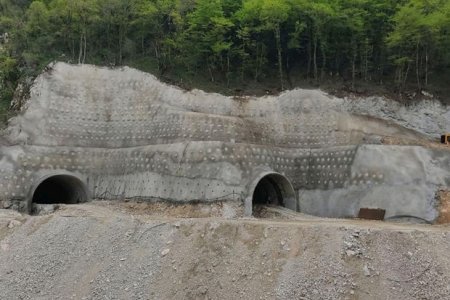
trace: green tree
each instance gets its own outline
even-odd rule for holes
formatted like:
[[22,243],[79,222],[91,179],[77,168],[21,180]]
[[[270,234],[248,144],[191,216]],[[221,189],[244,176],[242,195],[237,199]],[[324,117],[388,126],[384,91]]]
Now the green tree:
[[312,64],[314,77],[317,82],[319,80],[318,71],[318,52],[320,48],[322,56],[322,77],[326,68],[327,56],[326,54],[329,40],[328,39],[328,34],[331,23],[335,15],[335,7],[331,5],[333,2],[330,3],[326,1],[316,1],[318,2],[309,3],[306,9],[309,29],[309,38],[308,75],[310,72]]
[[387,44],[394,52],[393,58],[394,62],[397,67],[397,81],[402,88],[405,86],[412,64],[414,64],[417,87],[420,91],[422,88],[422,74],[424,74],[426,86],[428,82],[429,67],[431,58],[430,53],[435,52],[435,46],[442,37],[443,34],[448,35],[443,29],[448,27],[448,19],[446,16],[447,12],[442,10],[442,7],[449,7],[449,0],[410,0],[399,10],[393,18],[395,25],[394,29],[387,38]]
[[283,69],[283,61],[281,39],[281,29],[282,25],[286,22],[289,16],[290,7],[286,1],[282,0],[263,0],[262,3],[261,13],[260,17],[264,23],[264,28],[273,32],[275,38],[275,42],[276,46],[278,67],[281,90],[284,90]]
[[365,4],[366,0],[349,0],[345,1],[342,1],[343,3],[339,12],[340,14],[340,19],[343,23],[343,32],[347,33],[347,46],[350,50],[352,89],[355,89],[355,82],[357,74],[357,65],[358,55],[361,51],[363,53],[361,61],[361,64],[367,68],[368,39],[364,30],[364,21],[366,18],[366,11],[361,7]]
[[99,9],[98,4],[96,0],[81,0],[73,1],[67,0],[68,2],[67,6],[73,13],[74,21],[77,26],[77,32],[79,36],[79,44],[78,59],[78,63],[85,63],[87,55],[87,47],[88,43],[87,40],[92,29],[99,20]]
[[195,8],[192,12],[187,15],[187,29],[184,36],[184,41],[189,47],[188,49],[190,53],[187,55],[192,58],[191,62],[197,67],[206,62],[211,81],[215,81],[214,72],[216,68],[229,72],[230,56],[230,50],[233,44],[229,37],[229,32],[234,25],[229,18],[225,17],[222,6],[221,0],[197,0]]
[[282,27],[289,17],[290,6],[288,2],[284,0],[264,0],[260,1],[256,0],[248,0],[243,2],[243,6],[239,14],[240,19],[243,25],[242,31],[251,31],[258,33],[266,31],[272,32],[275,44],[276,55],[277,59],[278,73],[280,84],[280,88],[284,90],[283,69],[283,59],[281,33]]

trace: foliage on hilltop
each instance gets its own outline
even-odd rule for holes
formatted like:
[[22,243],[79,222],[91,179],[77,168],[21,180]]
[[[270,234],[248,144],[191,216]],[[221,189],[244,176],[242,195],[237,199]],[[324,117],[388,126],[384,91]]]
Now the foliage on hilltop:
[[0,106],[8,106],[18,82],[23,78],[36,74],[52,60],[112,66],[129,65],[155,74],[161,78],[189,87],[198,87],[232,94],[250,84],[259,84],[278,91],[300,85],[322,86],[334,82],[353,90],[364,84],[382,86],[399,94],[408,89],[437,91],[448,83],[444,81],[450,73],[450,0],[187,0],[0,0]]

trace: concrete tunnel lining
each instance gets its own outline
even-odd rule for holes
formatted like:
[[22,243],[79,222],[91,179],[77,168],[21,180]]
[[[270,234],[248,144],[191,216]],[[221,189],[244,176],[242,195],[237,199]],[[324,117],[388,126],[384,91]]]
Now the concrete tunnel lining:
[[[296,193],[291,183],[288,178],[278,173],[265,173],[258,177],[251,185],[249,191],[249,196],[247,202],[251,201],[251,207],[247,206],[246,211],[246,215],[251,215],[253,210],[252,206],[258,203],[263,204],[279,205],[295,211],[298,210]],[[259,198],[261,195],[263,199]]]
[[[65,174],[57,174],[53,175],[50,175],[40,179],[31,191],[30,200],[30,204],[34,203],[37,204],[75,204],[89,201],[88,200],[88,192],[87,185],[80,179],[77,176]],[[28,206],[31,210],[32,205]]]

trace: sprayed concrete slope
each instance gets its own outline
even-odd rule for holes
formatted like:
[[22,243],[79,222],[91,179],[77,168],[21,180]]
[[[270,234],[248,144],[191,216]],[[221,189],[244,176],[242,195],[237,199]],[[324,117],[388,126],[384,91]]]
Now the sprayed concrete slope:
[[[188,92],[162,83],[150,75],[128,68],[113,70],[86,65],[78,66],[57,63],[36,79],[29,99],[21,114],[10,121],[0,153],[0,200],[4,207],[26,211],[31,209],[32,202],[41,199],[35,195],[53,183],[60,188],[60,194],[81,202],[90,199],[160,199],[179,202],[200,201],[224,201],[230,204],[231,215],[251,214],[254,193],[263,194],[266,202],[276,202],[292,209],[321,216],[346,217],[356,216],[361,207],[386,209],[386,217],[406,215],[433,221],[439,216],[435,193],[450,186],[450,154],[443,148],[432,149],[420,146],[421,142],[450,128],[449,108],[440,106],[434,110],[439,128],[421,119],[422,107],[402,109],[400,116],[409,115],[404,111],[410,109],[412,117],[404,124],[393,118],[393,109],[377,109],[349,100],[336,98],[316,90],[295,90],[273,97],[235,99],[196,90]],[[407,140],[409,145],[381,145],[386,137]]]

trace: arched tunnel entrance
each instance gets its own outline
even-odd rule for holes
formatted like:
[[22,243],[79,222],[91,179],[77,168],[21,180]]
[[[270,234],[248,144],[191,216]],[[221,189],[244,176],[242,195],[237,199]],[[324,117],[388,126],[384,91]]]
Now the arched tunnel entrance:
[[261,179],[257,185],[253,194],[252,201],[253,205],[268,205],[283,206],[283,197],[281,193],[280,188],[273,179],[268,176]]
[[281,206],[297,211],[297,203],[295,191],[292,185],[286,177],[280,174],[275,173],[271,173],[260,178],[253,191],[252,198],[252,211],[254,216],[258,216],[264,206]]
[[32,197],[32,203],[37,204],[75,204],[85,202],[88,200],[88,195],[87,188],[83,182],[75,176],[67,175],[55,175],[50,177],[49,177],[40,182],[34,191]]

